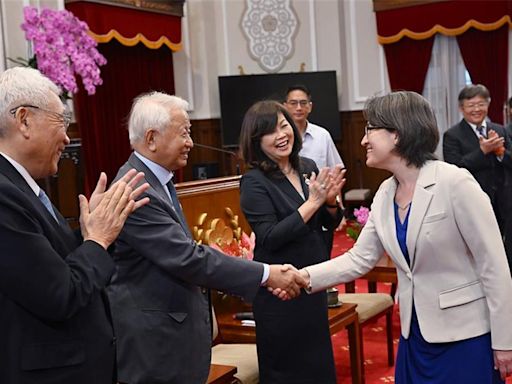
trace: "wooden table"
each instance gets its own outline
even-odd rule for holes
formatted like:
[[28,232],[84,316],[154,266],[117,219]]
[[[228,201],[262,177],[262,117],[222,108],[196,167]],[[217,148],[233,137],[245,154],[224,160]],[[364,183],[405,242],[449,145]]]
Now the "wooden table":
[[[347,328],[349,339],[350,355],[352,383],[357,384],[364,383],[364,375],[363,364],[364,360],[362,355],[361,334],[359,322],[355,304],[343,303],[340,307],[328,309],[330,333],[333,334]],[[242,326],[241,321],[233,318],[234,311],[217,311],[217,319],[222,341],[225,343],[256,343],[255,327],[247,326]]]
[[215,364],[211,364],[208,378],[206,384],[232,384],[236,380],[234,376],[237,372],[237,367],[233,366],[221,365]]

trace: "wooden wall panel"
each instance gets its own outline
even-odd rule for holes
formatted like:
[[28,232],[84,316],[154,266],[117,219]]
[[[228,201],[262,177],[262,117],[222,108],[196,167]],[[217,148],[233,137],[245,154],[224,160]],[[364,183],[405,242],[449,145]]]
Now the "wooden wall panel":
[[362,111],[349,111],[340,113],[340,119],[342,126],[342,139],[336,142],[339,152],[347,169],[347,182],[344,191],[356,188],[369,188],[374,194],[383,180],[390,176],[390,172],[366,167],[366,151],[361,145],[361,140],[364,134],[364,127],[366,123]]
[[[205,163],[217,163],[219,166],[219,176],[228,176],[237,174],[237,157],[233,152],[233,155],[216,151],[212,149],[200,148],[196,145],[192,150],[190,154],[187,166],[183,169],[183,181],[189,181],[193,180],[193,169],[194,165]],[[194,142],[216,148],[222,149],[220,129],[220,119],[206,119],[202,120],[192,120],[191,136]]]

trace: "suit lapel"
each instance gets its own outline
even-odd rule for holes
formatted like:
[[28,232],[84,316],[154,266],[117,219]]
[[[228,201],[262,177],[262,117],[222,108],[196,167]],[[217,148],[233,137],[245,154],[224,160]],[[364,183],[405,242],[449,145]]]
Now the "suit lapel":
[[[305,200],[300,195],[288,179],[283,175],[280,177],[272,177],[274,176],[268,177],[271,181],[277,188],[280,191],[286,195],[299,205],[303,204]],[[299,172],[299,177],[302,177],[300,173]],[[305,189],[303,185],[303,192]],[[301,183],[302,186],[302,180]]]
[[414,264],[415,250],[419,232],[428,208],[434,194],[426,189],[435,184],[436,162],[426,162],[428,163],[421,168],[418,178],[410,209],[411,209],[407,231],[406,243],[410,258],[411,264],[411,270]]
[[[472,127],[471,127],[464,118],[460,123],[461,133],[462,137],[474,147],[479,147],[480,145],[478,137],[475,134]],[[487,126],[487,131],[489,128],[489,123]]]
[[169,197],[165,191],[163,186],[154,174],[136,155],[132,153],[128,160],[128,164],[135,169],[140,172],[144,172],[146,182],[148,182],[154,191],[156,196],[161,200],[166,209],[179,224],[181,222],[170,201]]
[[373,217],[380,217],[380,226],[383,230],[384,234],[383,239],[385,241],[390,254],[393,258],[395,263],[400,265],[401,269],[408,271],[410,268],[402,252],[398,242],[394,217],[394,198],[397,187],[397,181],[393,178],[389,184],[384,196],[382,205],[378,208],[381,210],[380,215],[376,215]]

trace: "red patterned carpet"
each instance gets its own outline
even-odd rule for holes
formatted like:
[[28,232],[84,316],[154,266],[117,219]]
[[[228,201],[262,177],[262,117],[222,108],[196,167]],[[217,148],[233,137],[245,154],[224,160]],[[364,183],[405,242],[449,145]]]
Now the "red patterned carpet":
[[[366,324],[362,330],[363,334],[363,344],[366,384],[371,384],[394,383],[394,367],[387,366],[387,356],[385,326],[385,315],[377,320],[374,324]],[[351,384],[350,362],[348,344],[347,331],[343,332],[339,332],[332,337],[333,348],[336,368],[338,384]],[[400,329],[399,320],[396,313],[397,307],[395,304],[395,313],[393,321],[393,331],[395,342],[395,355]],[[356,292],[368,292],[365,279],[356,281]],[[378,283],[378,292],[390,293],[390,285]],[[338,288],[342,293],[345,286],[339,286]]]
[[[387,356],[385,326],[385,315],[377,320],[374,324],[367,324],[363,329],[363,344],[365,371],[366,384],[371,384],[394,383],[394,367],[387,366]],[[337,384],[348,384],[352,383],[351,379],[347,332],[343,330],[332,337],[333,348],[337,375]],[[347,238],[344,232],[336,232],[334,239],[333,250],[332,255],[338,255],[348,249],[351,245],[351,240]],[[395,357],[398,344],[398,340],[400,333],[399,315],[398,307],[395,303],[394,311],[393,326],[393,330],[395,349]],[[356,281],[356,292],[361,293],[368,292],[366,280],[361,279]],[[378,283],[377,292],[389,293],[392,285],[385,283]],[[344,285],[336,287],[342,292],[344,292]],[[512,384],[512,377],[507,378],[507,384]]]

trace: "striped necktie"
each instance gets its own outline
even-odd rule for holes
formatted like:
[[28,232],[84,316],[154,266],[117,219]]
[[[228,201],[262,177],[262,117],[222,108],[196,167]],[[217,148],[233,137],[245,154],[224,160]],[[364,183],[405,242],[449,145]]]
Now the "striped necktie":
[[185,232],[186,232],[187,236],[191,238],[191,234],[188,228],[185,217],[181,208],[181,206],[179,200],[177,196],[177,193],[173,183],[171,179],[166,185],[169,191],[171,198],[171,202],[175,211],[177,214],[179,218],[180,223]]
[[58,220],[54,210],[52,206],[52,204],[43,189],[40,189],[40,191],[38,197],[42,203],[55,220],[58,222]]
[[480,137],[487,138],[486,132],[485,131],[485,127],[483,126],[477,126],[477,129],[478,133],[482,136]]

